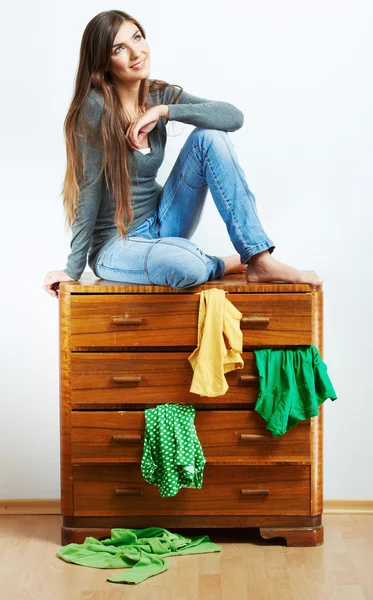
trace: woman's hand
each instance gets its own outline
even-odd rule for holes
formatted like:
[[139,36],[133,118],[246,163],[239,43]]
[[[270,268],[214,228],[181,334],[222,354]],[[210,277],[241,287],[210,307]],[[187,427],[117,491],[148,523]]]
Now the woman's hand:
[[127,140],[132,150],[135,151],[139,149],[142,139],[156,126],[157,122],[160,117],[167,117],[168,113],[168,105],[158,105],[149,109],[144,113],[132,121],[127,130],[126,135]]
[[58,296],[59,283],[67,281],[77,281],[72,279],[62,270],[59,271],[51,271],[46,274],[43,287],[50,295],[57,298]]

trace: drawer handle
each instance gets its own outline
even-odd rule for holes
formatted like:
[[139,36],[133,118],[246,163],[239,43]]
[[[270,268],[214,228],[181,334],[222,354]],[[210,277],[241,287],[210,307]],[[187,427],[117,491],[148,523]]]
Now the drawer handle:
[[270,321],[270,317],[260,316],[251,316],[247,317],[242,317],[241,321],[241,325],[245,325],[248,326],[252,325],[257,326],[259,325],[266,326],[268,325]]
[[247,434],[243,433],[241,434],[240,435],[240,439],[243,441],[249,441],[256,440],[254,441],[262,440],[266,440],[268,439],[268,435],[264,434]]
[[134,497],[139,497],[143,496],[143,490],[141,489],[133,489],[135,490],[127,489],[120,489],[116,488],[114,494],[116,496],[124,496],[131,497],[136,496]]
[[118,383],[137,383],[141,382],[143,376],[139,375],[114,375],[112,378],[113,382]]
[[117,325],[126,325],[131,326],[136,325],[136,326],[141,324],[142,320],[140,317],[133,317],[119,316],[115,316],[113,317],[112,318],[112,322]]
[[254,375],[241,375],[239,378],[239,380],[243,383],[257,383],[258,381],[258,376]]
[[263,497],[264,496],[268,496],[269,494],[269,490],[263,489],[252,490],[246,489],[241,489],[241,495],[249,497],[254,497],[259,496]]
[[125,443],[130,443],[134,442],[141,441],[143,435],[139,434],[118,434],[112,436],[112,441],[115,443],[120,443],[118,444]]

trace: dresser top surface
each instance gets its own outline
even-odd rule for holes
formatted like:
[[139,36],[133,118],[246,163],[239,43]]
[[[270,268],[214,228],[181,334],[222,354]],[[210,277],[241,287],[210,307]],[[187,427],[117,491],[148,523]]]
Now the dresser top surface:
[[214,288],[226,289],[228,293],[301,293],[322,292],[322,285],[317,287],[310,284],[299,284],[279,282],[267,283],[247,283],[244,275],[233,274],[209,281],[202,285],[189,288],[176,289],[169,286],[151,285],[141,285],[129,284],[96,278],[93,274],[86,274],[78,281],[60,282],[60,292],[86,294],[93,293],[97,294],[114,293],[134,293],[138,294],[173,293],[191,294]]

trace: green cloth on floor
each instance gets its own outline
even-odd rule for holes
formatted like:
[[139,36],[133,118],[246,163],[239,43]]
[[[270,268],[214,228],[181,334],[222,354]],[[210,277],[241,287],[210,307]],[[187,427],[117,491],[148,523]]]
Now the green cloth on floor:
[[259,394],[256,402],[255,409],[267,422],[267,427],[272,433],[274,437],[279,437],[298,424],[298,420],[305,420],[319,414],[318,406],[328,398],[332,400],[338,399],[328,374],[326,365],[320,356],[318,350],[313,344],[309,346],[299,346],[295,348],[281,349],[264,348],[254,350],[259,376]]
[[145,409],[145,425],[143,455],[141,465],[141,472],[145,480],[150,483],[159,486],[160,496],[165,497],[175,496],[181,487],[192,488],[201,488],[204,468],[206,462],[201,445],[198,439],[194,422],[195,414],[195,409],[193,405],[170,404],[166,403],[150,409]]
[[68,562],[74,563],[84,566],[98,568],[115,568],[132,567],[116,576],[106,578],[107,581],[117,583],[130,583],[137,584],[152,576],[156,575],[168,569],[168,562],[162,557],[177,555],[204,553],[221,551],[221,547],[211,541],[208,536],[188,538],[159,527],[151,527],[143,529],[129,529],[117,528],[111,530],[111,537],[101,541],[88,536],[82,544],[70,543],[58,549],[57,556]]

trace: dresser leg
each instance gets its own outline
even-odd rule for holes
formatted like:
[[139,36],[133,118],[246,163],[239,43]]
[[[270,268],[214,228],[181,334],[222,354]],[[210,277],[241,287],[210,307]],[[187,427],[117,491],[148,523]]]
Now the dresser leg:
[[315,527],[276,527],[272,528],[270,527],[260,528],[260,533],[263,539],[279,538],[277,537],[285,538],[286,544],[289,547],[309,547],[321,545],[324,541],[324,529],[322,524]]

